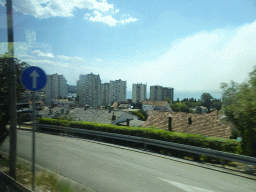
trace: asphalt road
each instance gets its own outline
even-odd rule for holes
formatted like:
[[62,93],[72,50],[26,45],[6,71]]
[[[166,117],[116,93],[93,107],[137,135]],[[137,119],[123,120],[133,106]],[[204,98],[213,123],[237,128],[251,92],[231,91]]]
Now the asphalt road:
[[[256,191],[256,181],[237,176],[203,168],[175,161],[137,152],[104,145],[83,139],[58,136],[40,133],[36,133],[36,163],[91,188],[97,191],[110,192],[117,192],[134,191],[139,192],[143,191],[148,192],[154,191],[190,192],[252,192]],[[22,158],[31,161],[32,145],[32,133],[29,131],[18,130],[18,142],[17,155]],[[5,152],[9,152],[9,140],[7,139],[0,149]]]

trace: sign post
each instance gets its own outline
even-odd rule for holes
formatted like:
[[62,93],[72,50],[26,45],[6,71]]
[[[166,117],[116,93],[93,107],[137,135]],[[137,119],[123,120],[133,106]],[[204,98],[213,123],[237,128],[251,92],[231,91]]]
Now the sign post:
[[7,25],[8,31],[7,29],[8,35],[8,56],[9,54],[8,63],[9,67],[8,69],[9,71],[7,72],[9,77],[8,78],[9,85],[8,94],[8,99],[9,111],[8,111],[10,119],[10,140],[9,138],[10,146],[10,176],[14,179],[16,179],[16,164],[17,144],[17,136],[16,125],[17,121],[16,116],[16,77],[15,73],[14,54],[14,45],[13,30],[13,26],[12,5],[12,0],[6,0],[7,14],[6,12],[7,18]]
[[32,189],[34,192],[35,186],[34,187],[35,176],[35,122],[35,92],[40,90],[45,87],[47,81],[47,77],[45,73],[41,68],[33,66],[32,66],[23,70],[22,74],[21,75],[21,81],[24,87],[32,91],[32,97],[33,115],[32,113],[33,119],[33,123],[32,142]]

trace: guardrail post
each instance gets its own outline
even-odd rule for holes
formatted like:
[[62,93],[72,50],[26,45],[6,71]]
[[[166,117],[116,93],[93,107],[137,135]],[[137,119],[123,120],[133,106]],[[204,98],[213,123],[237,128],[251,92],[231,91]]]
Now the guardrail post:
[[148,144],[144,143],[144,149],[147,150],[147,145]]
[[221,164],[223,168],[225,167],[224,164],[224,159],[220,159]]

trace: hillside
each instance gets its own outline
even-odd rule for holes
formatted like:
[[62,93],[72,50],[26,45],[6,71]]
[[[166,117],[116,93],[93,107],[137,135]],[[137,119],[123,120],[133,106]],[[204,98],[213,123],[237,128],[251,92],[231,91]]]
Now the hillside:
[[[216,111],[213,112],[209,114],[195,114],[180,112],[173,112],[172,115],[172,130],[175,132],[191,133],[205,135],[203,136],[208,136],[226,138],[230,138],[231,132],[231,125],[227,123],[222,123],[220,119],[220,113],[218,116]],[[156,127],[164,130],[168,130],[168,118],[167,116],[171,113],[169,112],[163,112],[153,111],[150,115],[147,120],[142,126],[143,127],[149,127],[156,126]],[[190,126],[188,123],[188,118],[192,116],[192,123]]]

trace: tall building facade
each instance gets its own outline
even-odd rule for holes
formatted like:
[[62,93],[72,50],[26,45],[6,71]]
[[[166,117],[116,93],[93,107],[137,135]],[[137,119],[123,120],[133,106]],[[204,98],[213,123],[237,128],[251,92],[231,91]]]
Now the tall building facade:
[[122,81],[120,78],[119,80],[111,81],[110,82],[110,87],[109,102],[111,106],[114,102],[121,101],[126,101],[126,81]]
[[95,75],[91,73],[91,74],[84,75],[80,75],[79,78],[79,80],[77,82],[77,94],[79,97],[79,103],[89,105],[94,108],[99,108],[101,105],[101,81],[99,75]]
[[105,84],[101,84],[101,101],[102,105],[106,106],[110,105],[109,94],[110,96],[110,83],[103,83]]
[[174,93],[174,88],[164,87],[163,90],[163,98],[165,99],[167,96],[173,103]]
[[64,77],[63,75],[59,75],[56,73],[57,74],[47,75],[47,83],[44,89],[46,96],[47,99],[56,99],[60,97],[65,98],[67,94],[67,81]]
[[150,86],[150,101],[160,101],[164,100],[163,87],[161,86],[155,85],[157,86]]
[[145,101],[146,99],[147,89],[147,85],[145,84],[140,83],[142,84],[133,84],[132,89],[132,102],[134,103],[138,103],[142,101]]

